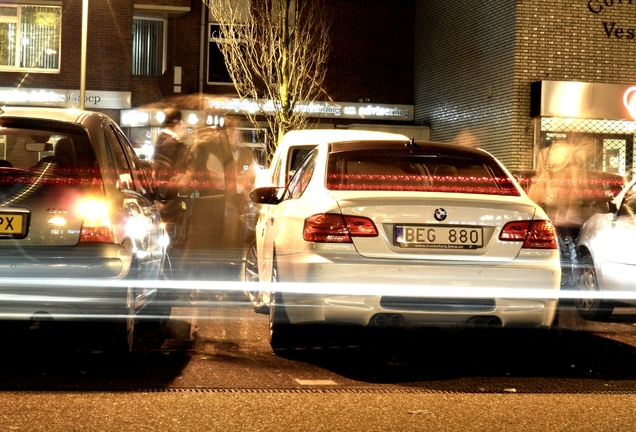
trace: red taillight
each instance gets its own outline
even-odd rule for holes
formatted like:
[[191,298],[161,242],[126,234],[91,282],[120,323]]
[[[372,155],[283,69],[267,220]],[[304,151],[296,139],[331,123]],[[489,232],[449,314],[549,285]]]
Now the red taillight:
[[374,237],[378,235],[377,230],[373,221],[365,217],[335,214],[318,214],[305,219],[303,234],[303,240],[310,242],[347,243],[352,243],[351,237]]
[[79,207],[79,212],[84,217],[79,240],[82,242],[101,242],[112,243],[114,239],[111,221],[107,203],[99,200],[84,200]]
[[522,248],[549,249],[558,249],[555,229],[551,222],[542,220],[537,221],[521,221],[509,222],[504,226],[500,235],[499,239],[503,241],[524,241]]

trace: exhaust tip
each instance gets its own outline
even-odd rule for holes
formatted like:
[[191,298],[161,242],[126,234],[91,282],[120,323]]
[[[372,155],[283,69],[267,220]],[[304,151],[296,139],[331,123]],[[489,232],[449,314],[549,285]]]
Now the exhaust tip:
[[488,330],[501,328],[502,324],[500,320],[496,317],[485,317],[480,316],[471,318],[467,322],[468,326],[476,330],[484,330],[488,329]]
[[371,322],[375,327],[384,329],[385,328],[402,328],[404,325],[404,319],[401,315],[397,314],[379,314],[374,316],[371,320]]
[[29,321],[37,322],[40,321],[54,321],[54,320],[53,316],[49,313],[45,311],[37,311],[39,312],[35,312],[30,318]]
[[373,322],[376,327],[380,328],[384,328],[388,327],[389,323],[389,319],[386,315],[382,314],[381,314],[374,316]]
[[395,328],[402,328],[404,324],[404,320],[402,316],[400,315],[394,314],[396,315],[391,315],[389,319],[389,323],[390,327]]

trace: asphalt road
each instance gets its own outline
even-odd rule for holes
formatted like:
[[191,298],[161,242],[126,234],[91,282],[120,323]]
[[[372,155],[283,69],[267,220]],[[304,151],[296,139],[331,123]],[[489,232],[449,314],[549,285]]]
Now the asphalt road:
[[241,297],[221,296],[205,302],[176,309],[164,332],[148,326],[138,327],[135,353],[128,356],[112,350],[110,326],[43,323],[36,329],[3,322],[4,355],[0,357],[0,422],[5,430],[529,430],[632,430],[636,420],[636,309],[617,310],[608,323],[586,322],[568,307],[562,311],[559,328],[547,331],[511,329],[494,332],[458,331],[408,331],[385,333],[339,329],[328,333],[322,340],[323,347],[273,354],[267,342],[267,316],[255,314]]

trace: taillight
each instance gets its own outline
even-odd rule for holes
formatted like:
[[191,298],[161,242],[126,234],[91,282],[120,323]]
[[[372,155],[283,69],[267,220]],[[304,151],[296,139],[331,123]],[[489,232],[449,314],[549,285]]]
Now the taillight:
[[101,242],[112,243],[114,239],[111,221],[107,203],[103,201],[95,199],[85,200],[80,203],[79,209],[80,213],[83,217],[83,222],[80,235],[80,242]]
[[503,228],[501,233],[499,239],[503,241],[524,241],[522,248],[549,249],[557,249],[558,245],[556,236],[556,232],[551,222],[542,220],[536,221],[516,221],[507,223]]
[[318,214],[305,219],[303,234],[303,240],[310,242],[347,243],[352,243],[351,237],[374,237],[378,235],[377,230],[373,221],[365,217],[335,214]]

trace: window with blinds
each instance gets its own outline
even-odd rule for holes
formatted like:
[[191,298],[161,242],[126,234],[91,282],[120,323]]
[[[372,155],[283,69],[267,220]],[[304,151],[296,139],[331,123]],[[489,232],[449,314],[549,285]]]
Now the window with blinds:
[[164,44],[164,21],[144,18],[134,18],[133,20],[132,75],[158,76],[162,75],[164,68],[163,60]]

